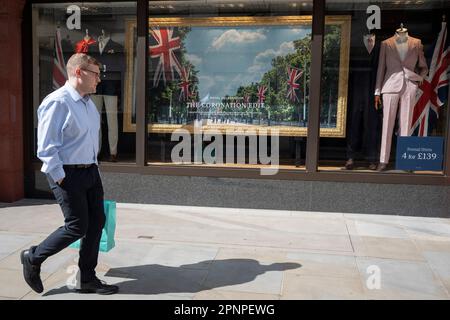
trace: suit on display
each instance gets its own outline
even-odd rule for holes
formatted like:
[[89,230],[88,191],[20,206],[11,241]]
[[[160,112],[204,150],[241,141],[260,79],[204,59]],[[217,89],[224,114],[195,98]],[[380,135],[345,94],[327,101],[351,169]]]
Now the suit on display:
[[350,91],[349,104],[350,108],[347,144],[347,161],[345,165],[346,169],[350,170],[354,168],[354,160],[359,150],[363,151],[366,158],[370,162],[369,169],[375,170],[378,159],[378,141],[381,124],[381,116],[374,107],[374,94],[379,54],[380,50],[380,41],[377,41],[375,34],[367,34],[362,37],[362,42],[360,37],[355,37],[359,43],[352,44],[352,53],[350,70]]
[[[100,114],[101,114],[104,104],[106,112],[108,128],[108,138],[111,161],[116,161],[117,154],[118,134],[118,120],[117,116],[118,110],[118,102],[121,91],[121,86],[122,74],[124,67],[124,50],[123,46],[112,40],[108,35],[107,37],[102,29],[102,34],[98,37],[96,45],[90,47],[90,55],[97,59],[102,65],[101,81],[97,88],[96,94],[91,96]],[[100,132],[100,146],[101,144],[101,130]]]
[[[408,136],[412,118],[413,111],[418,85],[428,73],[428,69],[424,55],[423,48],[421,40],[408,36],[407,30],[402,26],[394,36],[382,42],[380,52],[377,75],[375,95],[378,96],[382,93],[383,107],[383,122],[380,155],[380,163],[378,167],[379,171],[385,170],[389,160],[391,148],[392,136],[396,118],[398,106],[400,105],[399,118],[399,130],[400,136]],[[376,96],[375,101],[377,107],[379,100]]]

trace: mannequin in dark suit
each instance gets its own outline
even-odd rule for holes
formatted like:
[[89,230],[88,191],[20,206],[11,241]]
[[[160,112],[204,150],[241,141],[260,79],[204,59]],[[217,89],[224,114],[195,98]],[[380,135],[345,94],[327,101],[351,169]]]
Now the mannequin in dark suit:
[[345,169],[350,170],[354,168],[354,160],[358,152],[361,151],[369,163],[369,169],[374,170],[376,169],[378,157],[378,148],[382,115],[374,108],[374,98],[373,93],[375,88],[380,47],[381,40],[377,38],[377,35],[373,32],[355,38],[356,42],[352,46],[352,53],[350,71],[350,91],[349,104],[350,108],[347,144],[347,161],[345,165]]
[[[124,47],[111,39],[111,37],[106,35],[103,29],[101,34],[97,39],[97,43],[89,48],[89,53],[102,64],[101,73],[101,81],[97,87],[96,95],[90,96],[96,105],[100,115],[104,104],[106,112],[108,127],[108,139],[110,150],[110,160],[114,162],[117,160],[118,128],[118,120],[117,118],[119,97],[121,93],[121,82],[125,64]],[[100,145],[101,143],[101,135],[100,137]]]

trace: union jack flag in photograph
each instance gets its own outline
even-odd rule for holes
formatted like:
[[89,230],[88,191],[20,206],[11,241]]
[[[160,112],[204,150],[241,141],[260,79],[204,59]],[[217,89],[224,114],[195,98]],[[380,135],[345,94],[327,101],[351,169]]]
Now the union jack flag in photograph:
[[189,88],[190,82],[189,83],[190,73],[190,68],[184,67],[181,68],[181,73],[180,78],[181,76],[181,81],[179,84],[180,89],[181,89],[179,97],[179,101],[188,100],[188,99],[190,96]]
[[179,37],[174,37],[174,28],[151,28],[150,33],[153,39],[157,43],[154,45],[149,45],[149,53],[152,58],[159,58],[155,71],[153,81],[154,87],[158,86],[160,80],[162,77],[165,85],[167,80],[174,80],[174,70],[181,75],[181,65],[176,55],[176,51],[180,49],[181,45],[181,41]]
[[55,90],[63,86],[67,80],[67,76],[65,63],[62,50],[61,41],[60,29],[59,26],[56,30],[55,43],[55,49],[53,63],[52,77],[53,87]]
[[288,67],[287,72],[288,70],[288,85],[287,98],[289,98],[292,102],[299,101],[299,100],[296,94],[295,90],[298,90],[300,87],[299,83],[297,83],[298,79],[299,79],[303,72],[299,69],[291,67]]
[[447,41],[447,31],[446,22],[442,22],[442,26],[435,45],[430,65],[429,75],[424,79],[423,83],[419,87],[421,91],[419,95],[413,110],[413,115],[411,129],[411,134],[419,136],[428,136],[431,132],[436,124],[439,116],[439,109],[447,100],[449,82],[448,77],[450,53]]
[[261,85],[262,86],[258,86],[258,103],[264,103],[266,96],[265,98],[265,94],[267,90],[267,86]]

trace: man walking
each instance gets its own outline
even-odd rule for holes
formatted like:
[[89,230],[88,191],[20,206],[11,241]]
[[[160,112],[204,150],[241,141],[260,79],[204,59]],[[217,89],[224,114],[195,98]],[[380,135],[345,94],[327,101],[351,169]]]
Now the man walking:
[[105,284],[96,277],[95,268],[97,264],[100,239],[105,220],[103,204],[103,188],[97,165],[98,142],[100,119],[96,107],[88,95],[96,93],[96,87],[100,80],[99,62],[84,53],[79,53],[71,56],[67,63],[68,80],[64,86],[53,92],[44,99],[37,112],[38,118],[38,141],[37,156],[44,162],[41,171],[45,173],[55,197],[63,212],[65,224],[52,233],[40,244],[22,252],[21,259],[25,280],[32,289],[40,294],[44,290],[40,276],[40,266],[46,259],[62,250],[78,239],[82,238],[79,255],[80,282],[78,292],[87,293],[110,294],[118,292],[118,287]]

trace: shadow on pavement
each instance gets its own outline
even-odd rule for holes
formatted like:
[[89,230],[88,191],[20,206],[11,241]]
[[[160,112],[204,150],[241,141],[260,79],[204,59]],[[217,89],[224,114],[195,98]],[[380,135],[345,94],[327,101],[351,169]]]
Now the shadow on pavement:
[[[210,289],[221,287],[248,283],[254,280],[258,276],[271,271],[283,271],[291,269],[300,268],[302,264],[294,263],[274,263],[266,265],[262,264],[255,260],[249,259],[227,259],[223,260],[213,260],[203,261],[193,264],[188,264],[175,267],[154,264],[116,268],[110,269],[104,276],[125,279],[132,279],[116,283],[120,289],[119,294],[144,294],[181,293],[194,293]],[[46,296],[74,292],[66,287],[62,287],[48,291],[43,295]],[[112,280],[106,279],[109,284]]]

